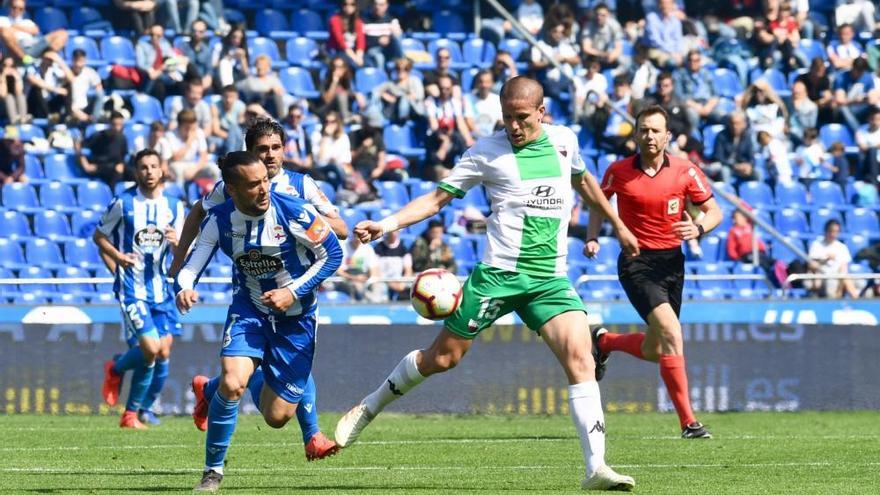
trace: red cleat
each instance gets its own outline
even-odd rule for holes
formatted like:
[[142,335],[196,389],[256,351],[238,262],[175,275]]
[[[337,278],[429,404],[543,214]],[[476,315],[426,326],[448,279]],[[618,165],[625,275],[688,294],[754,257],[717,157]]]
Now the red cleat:
[[106,403],[111,406],[115,406],[117,404],[123,376],[115,372],[113,369],[115,362],[112,358],[104,363],[104,379],[102,387],[102,395]]
[[320,432],[315,434],[305,446],[305,454],[308,461],[319,460],[336,454],[340,449],[337,443],[327,438],[323,433]]
[[197,375],[192,380],[192,388],[196,401],[192,414],[194,425],[201,431],[206,431],[208,422],[208,402],[205,396],[205,386],[209,380],[207,376]]
[[135,429],[144,430],[149,428],[139,420],[137,416],[137,412],[133,411],[125,411],[121,418],[120,423],[121,428]]

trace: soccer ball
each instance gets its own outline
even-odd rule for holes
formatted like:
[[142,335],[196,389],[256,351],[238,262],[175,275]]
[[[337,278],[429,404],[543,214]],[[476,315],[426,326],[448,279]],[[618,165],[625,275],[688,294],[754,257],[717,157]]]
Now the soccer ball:
[[416,312],[424,318],[435,320],[445,319],[453,314],[459,306],[462,298],[462,287],[455,275],[444,269],[435,268],[423,271],[418,275],[413,283],[411,291],[411,303]]

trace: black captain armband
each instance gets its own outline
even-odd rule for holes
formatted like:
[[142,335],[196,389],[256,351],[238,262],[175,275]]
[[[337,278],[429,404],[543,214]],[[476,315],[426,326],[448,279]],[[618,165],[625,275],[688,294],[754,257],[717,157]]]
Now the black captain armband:
[[704,227],[700,224],[696,224],[696,226],[698,230],[698,238],[700,238],[704,236],[705,235],[705,231]]

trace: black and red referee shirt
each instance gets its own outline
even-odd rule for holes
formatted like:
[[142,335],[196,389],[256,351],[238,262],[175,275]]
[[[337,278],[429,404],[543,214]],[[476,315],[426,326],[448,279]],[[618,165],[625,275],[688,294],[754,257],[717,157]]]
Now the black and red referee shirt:
[[686,199],[698,206],[713,197],[711,188],[705,176],[699,168],[688,160],[664,154],[664,163],[654,177],[650,177],[641,167],[639,154],[613,162],[603,176],[602,189],[608,200],[616,193],[618,214],[623,222],[638,240],[640,249],[670,249],[680,247],[681,241],[673,232],[673,224],[682,220]]

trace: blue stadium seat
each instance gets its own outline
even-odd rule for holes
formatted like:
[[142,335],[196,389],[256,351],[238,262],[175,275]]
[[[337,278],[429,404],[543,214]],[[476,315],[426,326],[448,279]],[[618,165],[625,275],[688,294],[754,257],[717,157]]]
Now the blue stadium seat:
[[613,162],[619,158],[614,154],[606,154],[602,154],[601,153],[597,162],[597,168],[598,174],[597,176],[600,181],[603,180],[605,174],[607,170]]
[[136,65],[136,56],[133,44],[129,39],[119,36],[107,36],[101,40],[100,47],[101,47],[102,59],[109,63],[132,67]]
[[60,29],[66,29],[69,25],[67,16],[63,10],[53,7],[48,6],[37,9],[33,18],[35,23],[39,26],[42,33],[48,33]]
[[0,212],[0,223],[2,223],[2,229],[0,229],[0,237],[15,240],[26,239],[33,236],[30,226],[25,215],[21,212],[9,210]]
[[776,203],[781,208],[796,207],[805,208],[809,203],[807,190],[803,184],[799,182],[794,182],[789,185],[777,184],[775,189]]
[[90,181],[77,187],[78,204],[83,208],[102,212],[106,210],[112,199],[113,195],[108,185],[102,182],[96,181]]
[[300,34],[304,35],[308,38],[316,40],[325,40],[329,38],[329,34],[327,30],[327,25],[316,12],[308,9],[300,9],[291,13],[290,22],[290,26],[292,30]]
[[169,95],[164,98],[163,104],[163,109],[165,116],[166,114],[170,120],[176,117],[172,109],[173,109],[175,105],[182,104],[183,100],[183,96],[179,95]]
[[75,156],[70,154],[59,153],[55,154],[49,154],[44,157],[44,167],[46,179],[54,181],[68,182],[85,182],[87,179],[82,178],[78,164],[75,163]]
[[464,60],[460,46],[458,42],[451,39],[441,38],[429,42],[428,50],[435,65],[437,61],[436,58],[437,50],[441,48],[445,48],[449,50],[451,59],[451,67],[457,70],[460,70],[468,67]]
[[36,191],[32,185],[25,183],[11,183],[3,185],[2,192],[3,206],[8,209],[28,213],[32,213],[41,209],[38,202]]
[[24,158],[25,174],[30,182],[39,181],[46,178],[43,170],[42,163],[39,157],[33,154],[25,153]]
[[[611,292],[620,290],[619,282],[612,280],[594,280],[586,282],[586,287],[590,290],[598,290],[607,292]],[[617,276],[617,269],[612,265],[598,264],[596,263],[587,264],[587,275]]]
[[87,65],[94,66],[101,66],[107,64],[101,57],[97,42],[93,38],[85,36],[72,36],[68,41],[64,48],[65,52],[65,57],[68,62],[72,61],[73,50],[80,49],[86,53]]
[[450,246],[458,263],[475,264],[478,260],[474,245],[469,241],[459,237],[447,236],[446,241]]
[[383,83],[388,81],[388,77],[383,68],[364,67],[357,70],[355,76],[354,86],[355,90],[366,95],[370,95],[375,87],[376,87]]
[[103,268],[104,266],[99,254],[97,246],[90,239],[82,238],[67,241],[64,244],[64,256],[67,264],[73,266],[89,270],[95,270]]
[[829,181],[816,181],[811,184],[810,191],[812,198],[811,204],[817,207],[831,207],[838,208],[843,207],[847,204],[843,192],[837,183]]
[[327,291],[318,291],[318,301],[322,304],[343,304],[351,302],[351,296],[345,292],[333,290]]
[[281,57],[277,44],[274,39],[259,36],[249,40],[248,43],[248,52],[251,65],[253,65],[257,57],[264,55],[268,56],[272,63],[272,68],[283,68],[289,66],[288,62]]
[[353,229],[356,224],[364,220],[368,219],[366,214],[364,211],[352,208],[345,208],[340,210],[340,217],[344,220],[350,231]]
[[400,182],[388,181],[382,181],[374,183],[378,186],[379,192],[381,196],[382,202],[385,207],[397,210],[409,202],[409,195],[404,185]]
[[775,209],[775,202],[771,188],[766,183],[757,181],[747,181],[740,184],[739,188],[740,198],[753,207],[759,209]]
[[850,234],[860,234],[872,238],[880,238],[880,225],[876,212],[872,210],[864,208],[856,208],[847,213],[846,218],[847,232]]
[[765,80],[775,92],[781,97],[786,98],[791,96],[791,90],[785,75],[778,69],[772,67],[762,71],[760,68],[753,69],[750,75],[752,84],[759,80]]
[[28,265],[51,269],[56,269],[65,266],[59,247],[53,240],[37,238],[26,241],[25,247],[25,255]]
[[[73,284],[59,284],[58,289],[63,292],[74,296],[83,297],[92,296],[95,291],[94,285],[89,283],[77,283]],[[81,268],[73,266],[67,266],[58,270],[57,271],[57,278],[87,278],[91,275]]]
[[848,236],[845,243],[853,257],[862,249],[870,245],[870,240],[867,235],[859,234],[853,234]]
[[131,118],[131,122],[136,122],[149,124],[155,121],[165,121],[165,116],[163,110],[162,105],[155,97],[141,93],[137,93],[129,99],[133,109],[133,114]]
[[15,270],[27,266],[20,244],[15,240],[0,237],[0,267]]
[[71,228],[73,237],[78,238],[86,238],[90,239],[94,232],[96,227],[100,221],[103,212],[92,210],[83,210],[72,216],[72,224]]
[[425,153],[425,148],[418,147],[412,126],[401,126],[393,124],[385,127],[383,133],[384,141],[387,151],[402,155],[408,158],[416,158],[420,160],[424,159]]
[[799,48],[809,61],[817,57],[827,61],[827,55],[826,48],[820,40],[816,40],[803,38],[799,41]]
[[[73,9],[70,16],[71,28],[80,32],[86,33],[90,36],[103,36],[113,34],[114,30],[112,24],[99,11],[92,7],[84,6],[80,5]],[[94,59],[87,53],[87,57],[93,62],[101,61],[97,55]]]
[[585,269],[586,266],[592,262],[583,252],[585,243],[580,239],[572,237],[569,237],[567,241],[568,259],[571,266],[577,266],[582,273]]
[[454,11],[446,10],[435,11],[432,17],[433,30],[439,33],[443,36],[459,39],[464,39],[466,35],[467,29],[464,20],[461,15]]
[[485,214],[489,209],[489,203],[486,197],[486,194],[482,186],[478,186],[472,188],[466,192],[464,197],[461,200],[457,199],[452,202],[454,207],[463,208],[471,206],[480,210]]
[[318,68],[324,65],[317,60],[320,54],[318,45],[314,40],[304,37],[298,37],[293,39],[288,40],[285,47],[287,62],[292,65],[309,68]]
[[319,97],[320,93],[316,89],[310,73],[307,70],[300,67],[288,67],[279,71],[279,77],[283,86],[287,92],[296,96],[303,97],[307,99],[313,99]]
[[[732,272],[733,275],[763,275],[763,271],[758,265],[743,263],[736,263]],[[762,282],[757,282],[753,280],[735,280],[732,282],[735,289],[752,289],[757,285],[766,285]]]
[[792,208],[785,208],[775,214],[775,228],[781,233],[787,236],[800,237],[809,232],[809,226],[807,220],[803,212],[798,209]]
[[726,232],[715,231],[710,236],[700,240],[700,247],[702,251],[702,255],[701,260],[707,262],[721,261],[726,259]]
[[427,51],[427,50],[423,42],[420,40],[412,38],[403,38],[400,40],[401,48],[404,52],[411,51]]
[[316,181],[321,190],[327,198],[331,203],[335,203],[336,192],[334,188],[330,183],[323,181]]
[[717,136],[725,127],[723,124],[708,125],[702,130],[702,134],[704,150],[704,156],[709,157],[714,157],[714,146]]
[[134,154],[147,147],[149,140],[150,126],[146,123],[128,121],[123,128],[123,132],[126,138],[129,153]]
[[[37,297],[44,297],[49,294],[57,291],[55,284],[38,283],[40,284],[19,284],[19,291],[23,294],[28,294]],[[51,271],[46,267],[34,266],[32,265],[21,269],[18,275],[20,279],[53,278]]]
[[478,38],[470,38],[463,43],[462,47],[464,63],[465,62],[475,67],[484,68],[490,67],[496,55],[496,48],[491,42]]
[[474,67],[470,67],[461,71],[460,83],[463,93],[467,94],[472,92],[475,78],[480,69]]
[[30,141],[35,138],[43,139],[47,138],[46,137],[44,130],[39,126],[32,124],[23,124],[18,126],[19,137],[22,142]]
[[274,39],[289,39],[295,37],[296,33],[290,30],[288,21],[283,12],[270,8],[257,11],[254,20],[254,27],[260,36],[267,37]]
[[66,215],[53,210],[42,210],[34,215],[34,232],[36,236],[53,240],[63,240],[72,237],[71,228]]
[[824,227],[826,222],[832,219],[834,219],[841,223],[842,230],[845,227],[842,216],[839,211],[826,208],[820,208],[811,212],[810,217],[810,229],[813,234],[820,235],[824,233]]
[[603,236],[598,238],[600,248],[593,262],[596,263],[612,266],[616,266],[621,249],[618,240],[613,237]]
[[837,123],[829,123],[820,127],[819,132],[819,138],[824,147],[828,149],[836,142],[841,142],[845,147],[847,153],[854,153],[858,152],[853,136],[849,128],[845,125]]
[[713,79],[716,91],[721,96],[727,98],[734,99],[742,94],[743,92],[742,84],[738,76],[731,70],[724,68],[716,68],[713,72]]
[[[709,275],[713,276],[728,275],[730,273],[723,264],[710,262],[708,263],[700,264],[695,266],[695,275]],[[701,290],[709,290],[719,292],[719,293],[732,288],[731,281],[729,280],[700,280],[697,284]]]
[[516,38],[509,38],[501,41],[498,47],[498,50],[502,50],[507,52],[510,54],[514,61],[518,61],[523,52],[528,48],[528,44],[524,41]]
[[76,197],[71,186],[67,184],[59,182],[51,182],[41,186],[39,196],[41,205],[45,208],[63,212],[70,212],[80,210],[77,206]]

